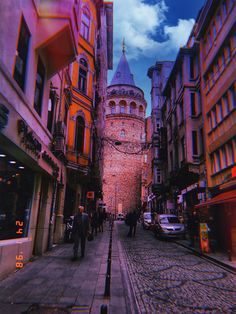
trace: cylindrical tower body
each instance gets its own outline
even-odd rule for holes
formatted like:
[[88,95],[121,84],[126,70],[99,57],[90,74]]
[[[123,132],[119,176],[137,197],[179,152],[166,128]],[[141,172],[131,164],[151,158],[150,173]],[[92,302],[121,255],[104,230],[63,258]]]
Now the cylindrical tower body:
[[103,141],[104,149],[103,200],[107,207],[107,211],[116,215],[121,212],[125,213],[133,210],[137,210],[141,203],[141,184],[142,162],[142,150],[145,139],[145,117],[146,103],[142,89],[135,86],[132,75],[129,71],[128,64],[124,54],[124,52],[119,64],[111,85],[107,89],[106,117],[105,128],[105,136]]

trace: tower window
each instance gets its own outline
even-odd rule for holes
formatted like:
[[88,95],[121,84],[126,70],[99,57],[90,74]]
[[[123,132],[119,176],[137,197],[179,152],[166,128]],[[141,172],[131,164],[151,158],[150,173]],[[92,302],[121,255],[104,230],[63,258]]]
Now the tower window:
[[85,11],[82,12],[81,23],[81,30],[80,30],[82,37],[88,41],[89,41],[89,35],[90,23],[90,19],[89,12]]

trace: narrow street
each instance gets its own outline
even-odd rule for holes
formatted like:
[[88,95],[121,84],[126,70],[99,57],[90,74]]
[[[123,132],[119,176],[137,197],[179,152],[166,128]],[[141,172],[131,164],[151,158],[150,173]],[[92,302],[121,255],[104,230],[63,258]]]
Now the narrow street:
[[235,313],[236,309],[236,284],[235,275],[195,255],[190,251],[173,242],[157,240],[150,231],[143,230],[140,224],[138,224],[136,238],[127,238],[128,228],[123,222],[117,222],[119,237],[130,279],[134,292],[136,301],[141,313],[159,313],[163,314],[168,313],[180,314],[201,313]]

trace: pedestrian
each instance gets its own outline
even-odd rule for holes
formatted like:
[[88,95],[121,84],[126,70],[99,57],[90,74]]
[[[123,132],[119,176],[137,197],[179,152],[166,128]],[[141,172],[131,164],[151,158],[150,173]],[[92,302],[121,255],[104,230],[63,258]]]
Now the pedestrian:
[[81,246],[81,256],[83,259],[85,252],[85,247],[86,239],[88,235],[89,227],[89,221],[88,214],[84,212],[84,207],[79,205],[77,214],[74,217],[73,226],[73,230],[72,230],[74,241],[73,252],[74,254],[72,259],[73,261],[77,260],[78,256],[79,242]]
[[136,232],[137,223],[138,219],[138,216],[135,210],[133,212],[128,214],[128,218],[129,228],[130,228],[129,230],[128,237],[130,237],[135,236]]
[[98,220],[99,232],[103,232],[103,225],[104,219],[104,215],[101,209],[99,207],[98,212]]
[[94,209],[91,214],[91,223],[92,235],[94,235],[94,232],[97,237],[98,220],[98,215],[95,209]]
[[194,212],[188,217],[188,221],[187,223],[188,229],[190,240],[190,246],[192,247],[196,246],[195,245],[196,238],[199,236],[199,219],[196,211],[192,211]]

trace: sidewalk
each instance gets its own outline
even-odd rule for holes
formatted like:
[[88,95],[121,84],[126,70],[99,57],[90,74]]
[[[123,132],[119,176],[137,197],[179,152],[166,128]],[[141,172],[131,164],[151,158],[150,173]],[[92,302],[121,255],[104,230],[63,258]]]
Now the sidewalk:
[[182,246],[187,248],[197,254],[212,261],[213,262],[218,264],[234,272],[236,272],[236,260],[232,261],[230,261],[228,256],[226,253],[215,251],[217,252],[211,253],[202,253],[199,246],[198,248],[196,244],[195,247],[190,247],[189,244],[189,240],[176,240],[175,242],[181,245]]
[[101,305],[106,305],[110,314],[118,314],[133,313],[129,307],[130,300],[129,299],[130,292],[124,279],[124,270],[120,258],[120,248],[118,248],[117,233],[114,224],[112,247],[111,280],[110,298],[104,298],[105,283],[110,236],[108,223],[105,224],[103,233],[98,233],[94,240],[86,243],[85,257],[74,262],[70,260],[72,256],[72,244],[62,244],[54,247],[52,251],[47,253],[24,266],[24,268],[10,275],[0,282],[0,305],[1,313],[7,314],[24,313],[46,313],[86,313],[97,314],[101,313]]

